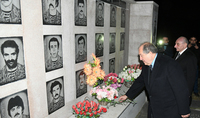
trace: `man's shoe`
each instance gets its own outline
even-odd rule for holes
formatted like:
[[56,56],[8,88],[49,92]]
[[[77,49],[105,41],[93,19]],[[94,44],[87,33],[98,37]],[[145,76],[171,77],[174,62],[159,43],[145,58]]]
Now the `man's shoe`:
[[195,96],[199,97],[199,94],[198,93],[194,93]]

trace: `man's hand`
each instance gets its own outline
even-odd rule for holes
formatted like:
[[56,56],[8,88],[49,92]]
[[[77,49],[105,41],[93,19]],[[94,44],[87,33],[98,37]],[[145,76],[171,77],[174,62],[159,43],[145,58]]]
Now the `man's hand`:
[[191,115],[189,114],[185,115],[181,115],[182,118],[187,118]]
[[188,48],[191,48],[192,46],[191,42],[189,45],[188,43]]
[[128,97],[125,95],[124,95],[119,98],[119,102],[121,102],[127,99]]
[[196,45],[194,46],[196,50],[197,49],[200,48]]

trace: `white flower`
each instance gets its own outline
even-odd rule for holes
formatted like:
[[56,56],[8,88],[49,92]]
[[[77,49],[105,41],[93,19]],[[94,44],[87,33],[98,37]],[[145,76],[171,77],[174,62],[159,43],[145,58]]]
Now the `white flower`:
[[131,80],[131,76],[127,76],[127,80],[131,81],[129,80]]
[[137,74],[138,73],[141,73],[143,71],[139,69],[136,69]]

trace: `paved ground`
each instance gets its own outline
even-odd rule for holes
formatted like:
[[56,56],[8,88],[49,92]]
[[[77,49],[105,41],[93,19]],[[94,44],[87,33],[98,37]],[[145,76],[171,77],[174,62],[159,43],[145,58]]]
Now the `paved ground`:
[[[190,107],[191,111],[191,115],[190,118],[200,118],[200,97],[196,97],[193,93],[192,98],[193,98],[192,103]],[[146,102],[142,109],[136,117],[137,118],[147,118],[147,113],[148,103]],[[199,96],[200,94],[200,77],[199,79],[198,83],[199,81],[198,87],[199,87],[198,91],[199,89]]]

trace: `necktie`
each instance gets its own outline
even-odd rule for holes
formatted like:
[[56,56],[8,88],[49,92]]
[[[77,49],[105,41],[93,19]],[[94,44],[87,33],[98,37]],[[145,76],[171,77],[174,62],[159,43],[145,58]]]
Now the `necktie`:
[[149,85],[150,81],[152,70],[152,65],[150,65],[148,71],[148,83]]
[[180,54],[179,52],[175,60],[177,60],[180,55]]

